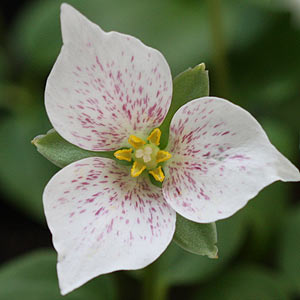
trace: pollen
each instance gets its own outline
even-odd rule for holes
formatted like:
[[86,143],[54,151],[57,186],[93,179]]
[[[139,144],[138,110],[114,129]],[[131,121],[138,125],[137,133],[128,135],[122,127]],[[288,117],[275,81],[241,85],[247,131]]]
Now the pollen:
[[149,171],[149,172],[155,179],[156,180],[160,182],[164,182],[163,181],[165,177],[161,166],[159,166],[159,167],[153,170]]
[[161,130],[159,128],[155,128],[157,129],[154,129],[148,137],[147,140],[154,144],[158,146],[160,143],[161,134]]
[[130,162],[132,159],[132,150],[131,148],[129,149],[122,149],[115,152],[114,151],[114,155],[117,159],[121,160],[124,160]]
[[138,137],[134,135],[130,135],[129,139],[128,140],[129,144],[130,144],[135,148],[137,149],[141,147],[146,144],[146,142]]
[[159,150],[156,157],[156,162],[158,163],[163,162],[171,158],[172,156],[169,152],[161,150]]
[[135,161],[131,169],[131,176],[134,177],[138,177],[146,168],[146,166],[142,163]]
[[124,160],[130,162],[133,160],[133,164],[130,172],[132,177],[137,177],[141,175],[146,169],[154,178],[154,179],[162,183],[165,177],[164,173],[162,169],[162,163],[166,161],[172,157],[172,156],[169,152],[162,150],[158,147],[160,143],[161,133],[160,129],[156,128],[151,132],[146,141],[134,135],[130,135],[128,141],[132,148],[126,149],[121,149],[115,152],[114,155],[118,160]]

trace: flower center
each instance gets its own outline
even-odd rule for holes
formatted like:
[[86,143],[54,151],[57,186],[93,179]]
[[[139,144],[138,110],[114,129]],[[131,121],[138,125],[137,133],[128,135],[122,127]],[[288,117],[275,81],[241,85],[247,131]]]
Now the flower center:
[[134,151],[133,158],[134,160],[144,164],[149,171],[157,166],[156,157],[159,150],[159,148],[155,145],[151,144],[147,144],[139,148]]
[[133,164],[131,170],[131,176],[136,177],[140,175],[144,170],[148,170],[149,174],[151,174],[157,181],[162,182],[165,178],[162,168],[161,163],[171,158],[171,154],[166,151],[160,150],[159,146],[160,142],[161,133],[160,129],[156,128],[151,133],[147,138],[147,142],[133,135],[129,137],[128,141],[132,146],[132,148],[119,150],[114,153],[115,157],[120,160],[125,160],[131,162],[133,159]]

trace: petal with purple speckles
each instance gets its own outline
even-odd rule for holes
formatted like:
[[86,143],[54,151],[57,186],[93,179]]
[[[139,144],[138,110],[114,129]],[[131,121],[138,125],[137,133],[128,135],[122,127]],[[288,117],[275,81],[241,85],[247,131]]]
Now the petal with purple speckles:
[[179,109],[173,117],[170,128],[170,140],[166,150],[172,154],[172,158],[166,162],[165,171],[166,178],[163,184],[163,191],[165,199],[179,214],[194,221],[206,223],[229,217],[241,208],[263,188],[276,180],[289,181],[300,181],[299,172],[270,142],[261,126],[250,114],[243,109],[225,100],[212,97],[204,97],[190,102]]
[[130,135],[134,134],[145,139],[154,127],[158,127],[164,119],[170,106],[172,91],[172,80],[169,66],[160,52],[144,45],[141,41],[131,36],[114,32],[106,33],[95,24],[90,21],[69,5],[63,4],[61,10],[61,21],[63,41],[63,47],[46,83],[45,101],[47,113],[52,124],[61,136],[70,142],[84,149],[96,151],[108,151],[128,146],[127,140]]
[[70,164],[55,175],[46,186],[43,197],[45,213],[49,227],[53,235],[53,242],[58,254],[58,275],[62,294],[66,294],[96,276],[118,270],[138,269],[144,267],[154,261],[166,248],[172,239],[175,227],[176,212],[164,200],[161,189],[151,184],[147,176],[134,179],[130,176],[130,168],[126,166],[121,166],[112,160],[101,158],[87,158]]

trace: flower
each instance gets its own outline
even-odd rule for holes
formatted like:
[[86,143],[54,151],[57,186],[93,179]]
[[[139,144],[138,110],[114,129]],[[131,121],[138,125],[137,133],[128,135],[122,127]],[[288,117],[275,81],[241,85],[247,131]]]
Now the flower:
[[[171,241],[175,230],[176,212],[195,222],[206,223],[229,217],[241,208],[265,186],[277,180],[298,181],[300,177],[298,170],[272,146],[262,128],[248,112],[226,100],[214,97],[205,97],[191,101],[180,108],[173,117],[170,127],[169,143],[166,149],[159,149],[161,132],[158,128],[168,112],[172,95],[172,79],[168,65],[160,52],[144,45],[136,38],[115,32],[106,33],[70,6],[63,3],[61,11],[63,46],[46,84],[45,103],[50,121],[61,136],[71,143],[84,149],[96,151],[114,151],[115,158],[133,163],[131,167],[119,164],[116,160],[99,157],[91,157],[72,163],[57,173],[46,186],[43,196],[45,213],[49,227],[53,235],[53,242],[58,254],[58,275],[62,294],[66,294],[96,276],[118,270],[126,270],[142,268],[154,261],[166,248]],[[162,189],[150,183],[148,173],[162,183]]]

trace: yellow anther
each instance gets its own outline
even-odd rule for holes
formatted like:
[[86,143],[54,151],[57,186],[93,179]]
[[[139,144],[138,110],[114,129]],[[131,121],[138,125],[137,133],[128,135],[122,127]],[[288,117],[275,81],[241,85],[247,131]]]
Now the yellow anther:
[[157,163],[163,162],[171,158],[172,156],[169,152],[161,150],[160,149],[157,153],[156,160]]
[[154,144],[158,146],[160,143],[161,134],[161,130],[159,128],[155,128],[157,129],[154,129],[148,137],[147,140]]
[[160,182],[164,182],[163,181],[165,177],[161,167],[160,165],[159,167],[153,170],[149,171],[149,172],[155,179],[156,180]]
[[124,160],[130,162],[132,158],[132,150],[131,148],[129,149],[122,149],[115,152],[114,151],[114,155],[117,159],[121,160]]
[[138,177],[146,168],[146,166],[144,164],[137,161],[135,161],[131,169],[131,176],[134,177]]
[[146,142],[143,140],[133,135],[130,135],[129,139],[128,140],[129,143],[135,148],[139,148],[143,146]]

